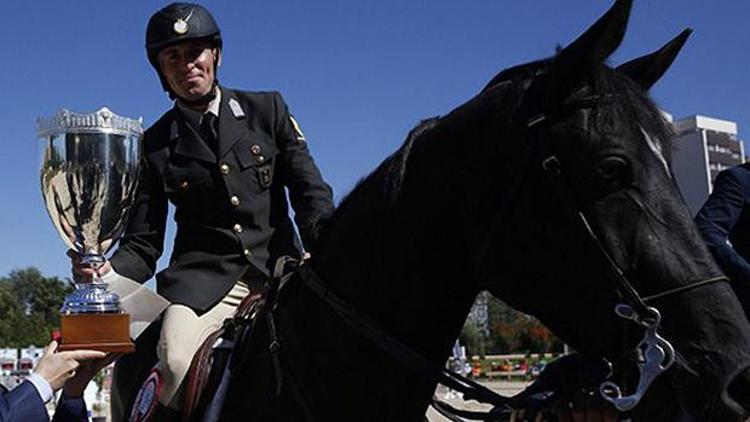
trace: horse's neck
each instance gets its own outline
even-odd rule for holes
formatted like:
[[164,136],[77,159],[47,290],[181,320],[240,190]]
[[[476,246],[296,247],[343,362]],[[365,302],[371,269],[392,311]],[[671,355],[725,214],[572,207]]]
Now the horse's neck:
[[[293,336],[296,344],[284,346],[286,362],[317,420],[404,421],[421,420],[434,388],[430,381],[423,379],[412,369],[388,355],[346,323],[325,303],[308,289],[298,284],[298,290],[289,305],[287,321],[294,325],[293,329],[281,322],[283,334]],[[364,306],[350,300],[355,307],[374,319],[384,330],[433,362],[436,367],[442,366],[457,335],[470,302],[465,297],[462,304],[457,296],[436,286],[431,289],[422,285],[422,296],[412,287],[393,288],[387,280],[375,280],[362,275],[365,271],[350,273],[348,282],[358,284],[364,292],[370,292],[383,309],[370,313],[372,305]],[[334,281],[332,277],[321,276],[328,282]],[[444,297],[442,301],[435,300],[435,295]],[[389,318],[380,318],[383,313],[388,314]],[[296,400],[291,398],[290,405]]]
[[[482,221],[474,218],[489,213],[495,204],[488,204],[487,186],[495,182],[479,171],[483,149],[475,148],[468,154],[446,156],[453,144],[450,138],[458,129],[442,125],[443,131],[428,143],[415,144],[409,163],[409,172],[396,199],[372,179],[360,186],[340,208],[323,233],[317,250],[313,252],[313,266],[329,289],[373,320],[386,331],[439,366],[443,365],[458,334],[478,289],[473,284],[474,271],[473,262],[477,239],[483,238]],[[312,400],[325,402],[329,394],[340,398],[336,405],[320,411],[339,420],[410,420],[403,415],[419,416],[432,394],[434,386],[388,356],[341,320],[316,296],[308,291],[297,296],[289,308],[290,320],[299,325],[295,331],[305,343],[299,350],[311,350],[298,358],[294,365],[304,370]]]
[[[388,222],[382,221],[360,224],[340,235],[314,258],[314,267],[329,288],[363,314],[372,319],[387,332],[430,360],[437,366],[441,366],[447,357],[476,293],[469,285],[450,251],[453,245],[423,244],[424,240],[410,238],[410,233],[396,233],[388,228]],[[294,331],[305,337],[303,349],[319,357],[300,357],[312,373],[338,374],[315,379],[311,386],[311,394],[334,394],[340,398],[336,407],[321,412],[335,412],[335,417],[351,417],[342,402],[350,403],[357,420],[368,420],[361,415],[372,415],[373,420],[398,420],[405,415],[422,412],[432,392],[432,385],[364,339],[362,334],[348,326],[317,297],[308,291],[294,306],[292,320],[304,319],[304,327]],[[341,374],[343,367],[348,374]]]

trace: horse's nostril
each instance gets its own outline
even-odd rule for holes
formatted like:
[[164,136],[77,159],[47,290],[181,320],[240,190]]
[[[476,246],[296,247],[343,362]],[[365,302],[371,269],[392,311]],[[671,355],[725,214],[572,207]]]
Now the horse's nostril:
[[750,413],[750,367],[738,375],[730,384],[727,389],[728,396],[736,403],[744,408],[746,418]]

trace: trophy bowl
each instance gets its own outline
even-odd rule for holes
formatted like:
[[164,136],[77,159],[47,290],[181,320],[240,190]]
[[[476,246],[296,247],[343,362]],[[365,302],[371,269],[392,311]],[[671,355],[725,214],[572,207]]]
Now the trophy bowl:
[[[53,224],[67,246],[80,256],[81,261],[96,270],[106,262],[105,254],[114,246],[125,228],[129,211],[133,204],[138,182],[141,151],[142,121],[118,116],[105,107],[95,112],[87,114],[76,113],[63,109],[51,118],[39,118],[37,122],[37,135],[41,145],[41,159],[40,180],[44,202]],[[90,280],[75,280],[76,290],[65,299],[61,309],[61,349],[90,348],[99,350],[125,352],[134,350],[129,337],[129,318],[121,309],[118,296],[107,290],[107,284],[97,276]]]

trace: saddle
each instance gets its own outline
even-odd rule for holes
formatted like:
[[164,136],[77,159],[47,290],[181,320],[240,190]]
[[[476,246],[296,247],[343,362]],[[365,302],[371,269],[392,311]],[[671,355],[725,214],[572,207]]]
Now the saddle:
[[[182,421],[190,421],[202,415],[210,401],[205,394],[215,392],[221,381],[224,371],[229,363],[233,348],[251,335],[258,316],[262,313],[267,301],[265,293],[250,293],[239,305],[232,318],[225,320],[221,328],[209,335],[199,348],[193,358],[188,372],[182,402]],[[271,280],[271,284],[275,287],[272,292],[282,284],[291,274],[287,274],[292,269],[297,267],[299,261],[289,256],[281,256],[276,262]]]
[[251,332],[256,318],[265,303],[262,293],[254,293],[243,299],[232,318],[225,320],[221,328],[209,335],[199,348],[193,358],[187,374],[182,407],[182,421],[190,421],[194,416],[202,414],[202,403],[203,393],[214,391],[220,382],[223,374],[221,370],[212,371],[212,368],[219,369],[225,368],[228,363],[232,349],[238,338],[244,337],[246,330]]

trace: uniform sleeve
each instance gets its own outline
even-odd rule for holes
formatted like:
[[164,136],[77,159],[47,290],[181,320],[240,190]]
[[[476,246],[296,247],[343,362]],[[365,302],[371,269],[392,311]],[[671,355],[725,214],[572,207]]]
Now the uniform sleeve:
[[119,274],[141,283],[145,282],[153,276],[158,258],[162,255],[163,249],[168,203],[162,187],[160,179],[153,170],[145,158],[142,165],[137,196],[135,203],[129,215],[129,222],[126,230],[120,241],[119,247],[111,258],[111,262],[115,270]]
[[279,163],[283,180],[289,191],[289,195],[294,214],[296,223],[306,249],[312,249],[322,226],[334,211],[332,191],[329,185],[325,183],[319,170],[310,154],[305,138],[299,126],[289,112],[288,108],[280,94],[275,93],[276,120],[276,141],[281,151]]
[[710,251],[721,267],[731,279],[734,287],[744,304],[750,304],[750,286],[750,264],[729,244],[729,236],[736,224],[745,206],[745,194],[742,184],[735,173],[729,171],[723,171],[717,176],[713,191],[695,218],[696,224]]

